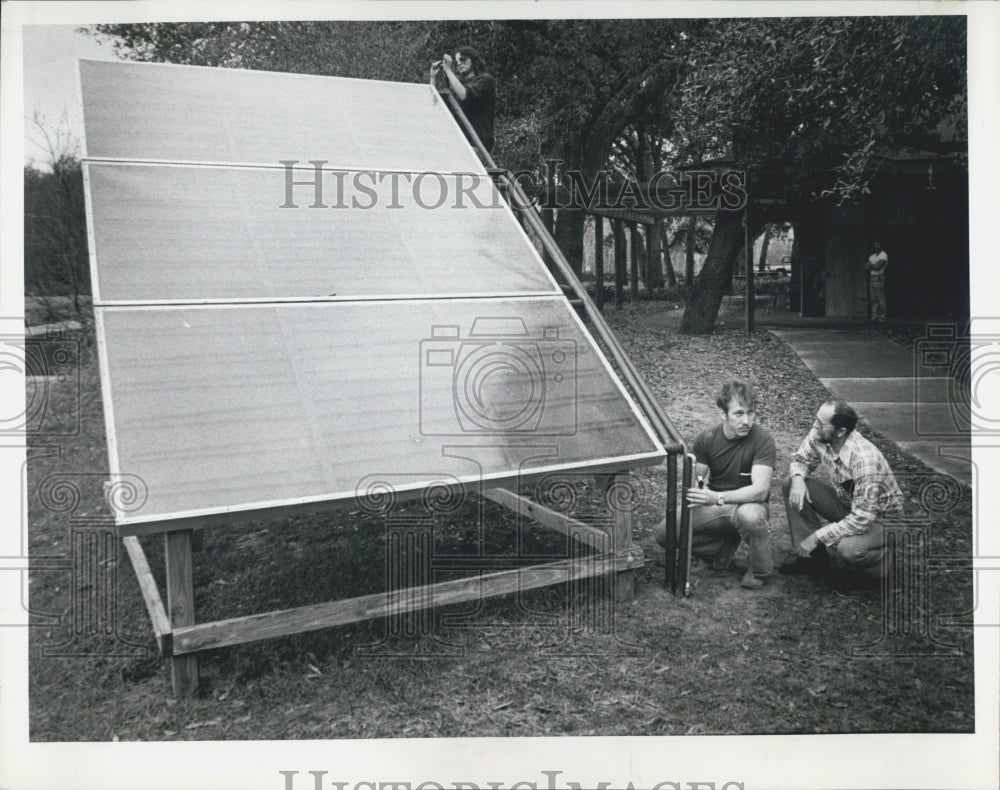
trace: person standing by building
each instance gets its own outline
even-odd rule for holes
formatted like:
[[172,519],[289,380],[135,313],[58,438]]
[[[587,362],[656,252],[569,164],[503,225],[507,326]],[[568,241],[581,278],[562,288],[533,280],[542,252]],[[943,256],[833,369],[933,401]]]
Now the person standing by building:
[[885,292],[886,272],[888,261],[888,255],[882,248],[879,241],[875,241],[873,246],[874,252],[869,256],[866,268],[869,274],[870,288],[871,317],[873,321],[884,321],[886,310]]
[[486,71],[485,64],[477,49],[467,46],[457,48],[454,60],[450,54],[445,54],[441,60],[432,63],[430,71],[430,83],[436,90],[439,86],[439,76],[443,74],[447,83],[447,87],[456,97],[464,113],[487,151],[492,152],[495,140],[494,131],[494,121],[496,101],[496,82],[494,77]]

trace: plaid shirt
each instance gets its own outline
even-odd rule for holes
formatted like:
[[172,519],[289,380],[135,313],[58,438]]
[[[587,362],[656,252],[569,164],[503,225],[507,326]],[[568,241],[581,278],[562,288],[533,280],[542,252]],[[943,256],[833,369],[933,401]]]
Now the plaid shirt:
[[818,431],[813,427],[793,456],[790,465],[790,474],[808,477],[822,461],[826,471],[828,480],[845,503],[849,503],[851,510],[841,521],[824,526],[815,533],[818,539],[826,545],[834,545],[842,538],[867,532],[874,521],[882,519],[886,513],[902,512],[903,506],[903,495],[891,470],[883,455],[875,446],[856,431],[851,431],[838,454],[833,453],[830,446],[820,441]]

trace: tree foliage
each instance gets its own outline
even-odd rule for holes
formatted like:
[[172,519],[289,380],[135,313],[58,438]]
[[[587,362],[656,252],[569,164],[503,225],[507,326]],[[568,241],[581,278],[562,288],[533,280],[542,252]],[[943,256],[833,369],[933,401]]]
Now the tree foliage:
[[966,25],[964,17],[892,17],[777,18],[712,21],[694,46],[694,60],[683,87],[680,124],[688,134],[688,146],[711,155],[730,155],[751,173],[769,169],[782,171],[804,199],[825,192],[853,199],[865,186],[873,155],[881,149],[921,144],[940,124],[957,123],[959,138],[964,134],[966,91]]
[[[560,160],[564,171],[575,171],[590,185],[601,171],[610,170],[624,177],[648,177],[650,168],[661,164],[663,141],[670,129],[674,93],[684,67],[685,37],[683,33],[685,23],[675,20],[563,20],[532,23],[515,31],[520,77],[514,81],[521,87],[516,105],[533,124],[534,137],[548,157]],[[578,271],[583,257],[584,212],[563,207],[555,220],[555,238],[569,261]],[[512,151],[515,155],[507,165],[522,168],[534,165],[522,156],[531,151]],[[564,184],[557,178],[549,187],[557,190]]]
[[47,170],[30,165],[24,169],[24,240],[25,292],[42,299],[57,296],[72,296],[75,310],[80,313],[79,296],[90,293],[87,237],[82,170],[76,151],[76,141],[64,130],[53,128],[37,115],[31,122],[48,150]]
[[[711,21],[694,43],[677,120],[678,139],[684,139],[680,157],[725,156],[749,175],[751,237],[759,233],[764,221],[755,203],[755,184],[759,174],[778,173],[782,177],[791,203],[803,205],[822,196],[854,201],[866,193],[879,153],[925,145],[947,126],[960,146],[965,135],[966,91],[966,23],[964,17],[780,18]],[[726,280],[731,277],[741,240],[725,222],[728,244],[713,244],[680,328],[693,334],[712,331]]]
[[[640,181],[653,171],[725,156],[750,175],[750,233],[757,236],[765,222],[753,202],[756,173],[781,173],[794,203],[832,194],[845,201],[864,194],[876,155],[882,150],[919,145],[939,128],[949,124],[959,141],[964,137],[966,18],[959,16],[688,19],[212,23],[102,25],[96,31],[113,39],[118,53],[142,60],[424,82],[430,60],[462,43],[479,48],[498,83],[497,159],[511,170],[545,171],[544,160],[557,159],[589,181],[603,168]],[[716,232],[682,327],[689,332],[710,332],[743,236],[729,222],[715,222]],[[555,235],[568,259],[578,270],[582,263],[584,213],[563,208],[556,218]]]

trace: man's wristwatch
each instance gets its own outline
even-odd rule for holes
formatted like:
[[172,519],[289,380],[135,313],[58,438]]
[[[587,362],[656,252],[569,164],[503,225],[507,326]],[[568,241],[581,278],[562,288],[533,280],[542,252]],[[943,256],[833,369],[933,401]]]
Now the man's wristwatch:
[[717,505],[720,506],[724,506],[725,504],[725,500],[724,495],[720,493],[717,498]]

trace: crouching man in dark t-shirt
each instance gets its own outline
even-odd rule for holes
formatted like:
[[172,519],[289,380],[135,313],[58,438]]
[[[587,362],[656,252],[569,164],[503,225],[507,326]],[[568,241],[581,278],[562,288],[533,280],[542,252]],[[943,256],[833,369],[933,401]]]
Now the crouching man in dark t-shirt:
[[[747,589],[760,589],[773,569],[768,523],[769,514],[768,503],[772,475],[776,460],[776,444],[770,433],[755,423],[756,396],[753,387],[745,382],[734,380],[724,384],[715,400],[723,416],[720,423],[699,433],[692,448],[696,460],[695,471],[698,484],[685,493],[686,506],[691,507],[692,554],[705,561],[715,570],[727,570],[742,539],[747,541],[749,549],[748,568],[740,584]],[[654,527],[654,538],[665,547],[666,530],[665,521]]]

